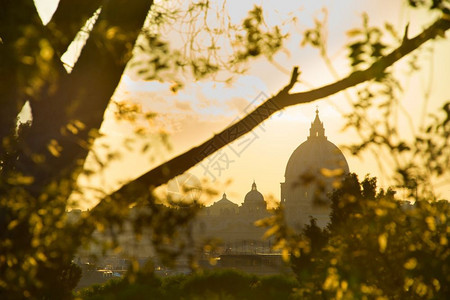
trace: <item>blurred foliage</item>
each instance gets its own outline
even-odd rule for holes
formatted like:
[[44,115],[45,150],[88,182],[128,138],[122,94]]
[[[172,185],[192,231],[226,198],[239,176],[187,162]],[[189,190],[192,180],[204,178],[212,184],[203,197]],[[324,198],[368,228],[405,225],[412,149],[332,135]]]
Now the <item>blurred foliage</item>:
[[[439,198],[434,186],[450,182],[449,172],[444,172],[442,167],[450,164],[449,141],[448,109],[449,103],[443,105],[444,114],[431,115],[427,124],[416,124],[400,100],[404,91],[400,80],[396,78],[397,71],[393,68],[389,71],[377,74],[377,79],[373,82],[365,84],[357,89],[356,99],[351,101],[353,108],[351,112],[345,115],[347,122],[344,129],[356,130],[361,141],[347,147],[353,154],[360,157],[366,152],[371,152],[377,161],[381,171],[388,176],[385,171],[395,171],[392,176],[397,188],[407,190],[409,199],[426,200],[435,200]],[[353,30],[351,37],[366,37],[348,45],[351,66],[357,67],[362,64],[370,63],[372,59],[383,54],[383,49],[391,48],[381,41],[383,29],[368,27],[367,17],[364,17],[363,30]],[[417,62],[417,56],[413,56],[409,63],[410,75],[421,67]],[[399,117],[406,118],[411,134],[407,134],[399,126]],[[386,24],[385,31],[398,42],[400,40],[390,25]],[[405,38],[407,38],[408,27],[405,28]],[[375,38],[371,38],[374,34]]]
[[[189,224],[200,206],[193,204],[174,203],[169,207],[162,204],[157,204],[158,200],[151,197],[148,188],[143,192],[141,187],[137,187],[122,195],[135,198],[135,208],[131,212],[129,207],[122,205],[125,201],[108,197],[103,201],[115,203],[106,210],[98,209],[94,215],[84,211],[76,218],[69,218],[67,212],[67,199],[74,188],[71,180],[62,180],[58,183],[51,183],[37,199],[24,191],[23,186],[30,183],[18,175],[10,173],[6,181],[0,181],[0,251],[0,298],[5,299],[20,299],[24,298],[43,299],[72,299],[72,292],[81,277],[81,268],[72,262],[73,258],[79,254],[80,247],[99,247],[101,253],[93,252],[102,255],[121,252],[124,245],[120,242],[120,235],[128,232],[138,240],[147,239],[151,242],[160,261],[167,266],[173,265],[174,261],[190,247],[194,248],[189,237],[190,231]],[[137,275],[138,267],[130,269],[129,278]],[[190,259],[193,266],[193,255]]]
[[450,14],[450,2],[447,0],[408,0],[408,2],[412,7],[419,8],[427,8],[430,10],[438,10],[444,12],[442,13]]
[[[360,139],[357,143],[346,146],[353,155],[360,157],[367,152],[372,154],[377,162],[382,173],[392,178],[396,188],[407,192],[407,199],[428,200],[436,200],[440,197],[435,187],[450,183],[450,173],[445,171],[445,166],[450,165],[450,140],[449,136],[450,126],[448,121],[450,103],[445,103],[437,114],[430,114],[428,118],[427,123],[416,129],[407,110],[398,99],[401,95],[402,87],[392,74],[383,74],[379,81],[362,87],[357,90],[357,100],[352,102],[353,110],[345,115],[347,122],[344,129],[356,130]],[[408,129],[412,132],[411,136],[399,128],[398,122],[399,114],[403,114],[411,123]],[[393,175],[387,173],[393,171]]]
[[[209,1],[199,1],[188,5],[185,9],[170,9],[159,6],[152,13],[157,15],[158,19],[145,28],[136,48],[133,59],[129,66],[134,73],[146,80],[155,80],[172,82],[171,88],[174,93],[185,85],[181,74],[191,75],[197,80],[203,79],[209,76],[214,76],[223,71],[230,72],[227,76],[243,72],[248,62],[253,58],[263,56],[271,61],[274,55],[283,48],[283,42],[288,38],[288,34],[283,34],[279,26],[269,28],[264,21],[264,12],[262,7],[256,6],[251,10],[241,24],[232,24],[228,17],[228,13],[225,9],[225,3],[213,3]],[[173,19],[181,19],[184,26],[178,30],[188,40],[183,46],[175,48],[170,46],[169,38],[163,35],[161,31],[167,24],[171,24]],[[215,17],[211,18],[215,11]],[[231,76],[227,81],[232,80]]]
[[386,45],[381,42],[382,32],[378,27],[369,27],[369,18],[366,12],[363,16],[363,27],[360,29],[354,29],[346,33],[350,37],[357,40],[348,45],[350,51],[349,56],[351,62],[351,66],[355,69],[361,69],[366,68],[376,61],[378,59],[385,54]]
[[272,248],[277,251],[281,251],[282,257],[284,261],[289,261],[289,256],[292,255],[297,257],[301,255],[301,250],[309,247],[308,241],[287,225],[283,208],[279,207],[272,211],[272,216],[264,219],[259,220],[255,222],[255,226],[266,227],[270,227],[264,235],[264,238],[273,238],[273,244]]
[[448,242],[450,223],[448,219],[450,207],[448,201],[430,202],[417,200],[414,204],[404,201],[395,200],[393,191],[377,191],[375,178],[366,177],[360,184],[355,175],[351,174],[344,181],[343,187],[337,190],[332,196],[332,207],[329,243],[323,250],[329,261],[326,265],[327,275],[323,287],[325,292],[337,297],[341,295],[345,298],[377,297],[392,298],[414,298],[437,299],[444,298],[449,293],[447,283],[450,278],[448,264],[450,257]]
[[153,274],[139,274],[135,281],[131,282],[126,278],[122,280],[111,281],[101,286],[93,286],[80,291],[76,294],[83,299],[141,299],[145,294],[145,298],[170,299],[288,299],[291,295],[293,290],[296,286],[295,278],[285,275],[261,276],[247,274],[230,270],[223,270],[221,271],[208,271],[187,275],[180,275],[162,278],[158,277]]
[[16,174],[10,173],[6,179],[2,176],[0,183],[0,241],[0,298],[5,299],[37,298],[42,299],[63,299],[71,297],[71,293],[81,276],[81,269],[71,262],[79,243],[79,234],[77,229],[67,222],[66,214],[67,196],[71,191],[70,182],[64,180],[58,183],[51,183],[38,198],[34,197],[24,191],[23,186],[30,183]]
[[[332,204],[331,221],[327,228],[322,229],[317,226],[313,218],[296,239],[304,242],[295,249],[291,249],[290,261],[299,283],[295,293],[302,299],[315,299],[319,298],[336,299],[444,299],[449,292],[448,283],[450,279],[450,251],[448,246],[450,222],[448,218],[450,211],[450,206],[447,201],[431,202],[417,200],[414,204],[394,199],[394,191],[377,190],[376,178],[366,177],[361,183],[353,172],[345,178],[340,188],[336,189],[331,196]],[[268,232],[275,236],[284,234],[276,224]]]
[[[317,227],[314,220],[299,235],[285,226],[282,208],[277,210],[273,217],[258,224],[272,227],[266,236],[275,236],[275,248],[282,251],[283,257],[291,260],[299,282],[280,276],[260,277],[232,272],[204,273],[162,279],[155,277],[151,268],[138,271],[135,260],[125,280],[111,282],[101,287],[93,287],[80,293],[81,297],[104,298],[138,298],[145,292],[159,298],[196,298],[277,299],[289,297],[295,287],[295,294],[303,298],[325,297],[330,298],[443,298],[448,292],[449,273],[448,224],[449,207],[447,202],[427,202],[436,199],[431,181],[449,176],[444,167],[449,165],[450,102],[443,106],[444,114],[432,116],[431,121],[418,132],[412,142],[403,140],[397,131],[393,116],[401,86],[391,72],[379,74],[377,80],[359,89],[353,112],[347,115],[348,126],[360,132],[361,142],[350,147],[357,156],[369,147],[387,149],[394,160],[398,186],[408,189],[410,198],[418,200],[413,206],[394,201],[392,191],[376,191],[376,180],[368,177],[361,183],[351,175],[332,196],[333,206],[332,223],[325,231]],[[0,299],[69,299],[81,275],[78,267],[71,262],[77,250],[92,243],[101,245],[103,252],[120,250],[118,235],[128,229],[130,219],[136,239],[149,238],[163,262],[170,264],[179,255],[189,249],[192,238],[189,225],[199,208],[199,203],[162,203],[153,194],[153,186],[129,185],[120,197],[103,195],[102,202],[95,211],[82,213],[77,221],[69,220],[66,214],[70,195],[77,190],[76,181],[85,157],[69,162],[71,173],[47,168],[43,153],[31,153],[24,141],[30,131],[30,124],[37,124],[47,116],[48,111],[40,115],[40,109],[51,111],[53,105],[42,105],[48,96],[54,95],[62,76],[66,76],[49,34],[38,20],[29,20],[27,15],[6,15],[0,11],[0,17],[8,17],[0,32],[2,91],[13,85],[14,91],[2,99],[14,99],[14,119],[27,99],[32,105],[31,123],[20,125],[1,140],[0,165]],[[198,1],[188,5],[186,10],[173,10],[155,5],[150,13],[152,21],[143,31],[129,66],[146,80],[171,81],[174,93],[184,85],[179,73],[187,69],[198,80],[225,70],[241,74],[252,58],[263,56],[270,61],[282,47],[287,35],[278,27],[269,28],[264,21],[264,10],[256,5],[239,25],[231,24],[221,7],[216,12],[216,24],[210,23],[212,1]],[[383,35],[387,31],[397,42],[401,40],[389,24],[384,30],[369,26],[368,17],[364,16],[363,27],[349,32],[352,41],[348,45],[350,64],[356,70],[368,65],[390,48]],[[86,39],[99,37],[91,34],[95,26],[97,35],[105,35],[95,47],[105,49],[113,63],[121,66],[129,62],[132,46],[125,29],[96,20],[101,13],[99,9],[83,28]],[[134,134],[145,138],[154,115],[128,103],[116,103],[116,118],[136,124]],[[64,127],[54,129],[83,149],[92,149],[93,142],[102,136],[96,128],[89,130],[86,140],[76,135],[88,126],[78,119],[71,119]],[[174,50],[164,34],[163,26],[180,17],[184,17],[188,40],[180,49]],[[36,183],[40,178],[29,176],[18,171],[21,156],[29,156],[31,161],[46,172],[60,174],[56,180],[40,185]],[[304,44],[311,44],[325,54],[326,38],[322,21],[318,20],[315,28],[305,32]],[[98,172],[121,155],[116,152],[107,152],[104,158],[92,150],[91,154],[99,165],[96,170],[83,169],[85,176]],[[410,5],[448,13],[448,1],[409,1]],[[45,153],[57,158],[64,149],[61,140],[51,139],[45,148]],[[70,112],[77,110],[77,100],[64,107]],[[129,203],[143,209],[131,216]],[[109,238],[104,240],[93,237],[95,231]],[[1,107],[2,112],[10,109],[9,102]],[[62,112],[52,112],[51,116],[57,119]],[[146,152],[151,144],[144,144],[141,151]],[[125,140],[124,149],[134,146]],[[161,132],[161,141],[166,142],[168,138]],[[369,121],[371,115],[379,118],[374,122]],[[96,74],[81,75],[88,79]]]
[[[65,298],[70,297],[71,291],[76,285],[81,275],[81,270],[70,262],[77,247],[76,236],[69,240],[66,237],[75,234],[75,228],[67,224],[65,214],[68,196],[72,190],[71,181],[62,179],[47,186],[39,197],[34,197],[22,187],[32,185],[34,178],[25,176],[15,170],[15,162],[18,158],[21,140],[27,133],[30,127],[29,123],[19,124],[16,135],[4,141],[4,150],[8,154],[3,157],[0,181],[0,267],[0,297],[15,299],[32,297],[41,298]],[[59,285],[60,289],[54,289],[53,284]]]
[[263,16],[263,11],[261,7],[255,6],[253,10],[249,11],[248,16],[243,22],[243,28],[245,32],[245,36],[238,33],[236,36],[235,45],[242,49],[236,51],[236,59],[230,63],[238,63],[242,61],[247,61],[249,58],[258,56],[262,54],[270,60],[277,51],[280,50],[283,44],[283,40],[287,38],[287,35],[282,34],[280,29],[277,25],[269,31],[264,32],[263,28],[266,27]]

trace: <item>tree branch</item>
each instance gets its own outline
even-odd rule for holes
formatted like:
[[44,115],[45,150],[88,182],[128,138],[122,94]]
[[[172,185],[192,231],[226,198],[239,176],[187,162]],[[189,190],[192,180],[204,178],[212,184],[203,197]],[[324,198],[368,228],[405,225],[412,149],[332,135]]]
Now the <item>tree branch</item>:
[[[71,73],[58,83],[54,92],[46,97],[41,103],[32,103],[33,117],[33,123],[25,142],[28,149],[29,155],[21,155],[17,164],[21,173],[34,178],[34,182],[26,188],[34,194],[39,194],[41,188],[54,179],[62,176],[71,174],[77,166],[82,165],[89,150],[86,146],[91,130],[97,130],[101,125],[106,108],[118,84],[131,55],[132,50],[153,2],[149,0],[112,0],[106,2],[98,19]],[[62,149],[57,153],[51,153],[48,148],[49,143],[57,141],[57,148]],[[72,121],[83,125],[74,131],[66,130]],[[36,162],[33,158],[38,154],[46,159]]]
[[67,74],[58,57],[52,54],[54,50],[48,42],[49,36],[38,14],[33,0],[0,0],[0,101],[2,109],[0,111],[0,141],[4,146],[0,151],[0,162],[7,155],[8,141],[16,130],[18,114],[26,100],[37,100],[34,94],[46,89],[60,78]]
[[93,16],[94,12],[101,6],[101,0],[79,0],[75,1],[71,0],[60,0],[57,9],[49,22],[46,26],[53,36],[52,43],[55,49],[60,56],[65,52],[70,44],[74,39],[76,35],[89,18]]
[[107,206],[111,205],[111,197],[132,203],[133,199],[119,196],[124,195],[130,195],[129,192],[138,190],[149,192],[154,188],[183,173],[223,147],[249,132],[268,118],[274,113],[286,107],[298,104],[311,102],[331,95],[357,85],[363,82],[371,80],[382,74],[384,70],[429,40],[433,39],[450,28],[450,20],[441,17],[416,37],[404,40],[400,46],[387,55],[378,60],[365,70],[353,72],[345,78],[331,84],[309,91],[290,94],[288,93],[295,83],[299,74],[296,66],[293,71],[290,83],[277,94],[262,104],[244,118],[214,136],[202,144],[164,163],[125,185],[108,197],[109,201],[101,201],[91,212],[95,214],[97,210],[105,211]]

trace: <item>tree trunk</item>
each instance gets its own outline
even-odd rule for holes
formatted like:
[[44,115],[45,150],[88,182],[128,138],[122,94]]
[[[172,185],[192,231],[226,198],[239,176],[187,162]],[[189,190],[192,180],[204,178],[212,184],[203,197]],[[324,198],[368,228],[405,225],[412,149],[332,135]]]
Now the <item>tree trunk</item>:
[[73,172],[77,166],[82,166],[89,150],[89,133],[98,130],[103,120],[103,116],[107,106],[118,84],[131,55],[133,48],[153,1],[135,0],[112,0],[105,2],[100,15],[71,73],[61,79],[56,86],[49,86],[37,100],[31,102],[33,121],[29,134],[25,137],[24,150],[17,164],[21,173],[34,178],[33,184],[29,186],[29,190],[36,196],[40,193],[41,188],[53,180],[59,179],[63,176],[73,176]]

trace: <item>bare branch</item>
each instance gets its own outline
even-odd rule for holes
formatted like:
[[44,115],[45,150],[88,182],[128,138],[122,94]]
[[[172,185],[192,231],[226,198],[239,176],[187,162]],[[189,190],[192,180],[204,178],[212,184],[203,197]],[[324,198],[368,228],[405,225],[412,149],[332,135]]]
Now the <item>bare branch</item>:
[[297,65],[293,70],[292,72],[291,79],[288,85],[282,89],[279,93],[279,94],[283,93],[284,94],[288,94],[289,92],[295,84],[296,83],[298,82],[298,76],[302,73],[298,71],[300,70],[299,69]]
[[[35,182],[27,188],[34,193],[39,193],[40,188],[55,178],[72,173],[75,168],[83,163],[88,153],[86,143],[89,139],[89,134],[94,130],[98,130],[103,120],[104,112],[118,84],[131,55],[132,50],[153,2],[152,0],[136,0],[132,1],[114,0],[106,3],[72,72],[61,80],[52,94],[43,95],[43,102],[31,102],[33,114],[33,121],[30,133],[25,141],[31,155],[21,155],[18,164],[22,173],[35,178]],[[56,141],[62,150],[56,156],[48,151],[48,146],[51,141]],[[64,129],[74,120],[83,126],[75,134]],[[37,162],[32,158],[36,153],[45,157],[45,163]],[[81,146],[80,141],[85,141]]]
[[408,23],[405,28],[404,33],[404,35],[402,41],[404,42],[408,40],[408,35],[409,23]]
[[[49,39],[48,32],[42,23],[33,1],[29,0],[19,1],[0,1],[0,71],[0,101],[2,108],[0,112],[0,142],[12,134],[16,126],[17,116],[26,100],[33,101],[35,91],[44,90],[49,81],[55,81],[67,73],[56,56],[50,54],[51,57],[42,57],[43,49],[47,53],[53,53],[53,48],[46,43]],[[44,69],[51,69],[53,74],[49,74]],[[41,68],[43,64],[49,64],[45,68]]]

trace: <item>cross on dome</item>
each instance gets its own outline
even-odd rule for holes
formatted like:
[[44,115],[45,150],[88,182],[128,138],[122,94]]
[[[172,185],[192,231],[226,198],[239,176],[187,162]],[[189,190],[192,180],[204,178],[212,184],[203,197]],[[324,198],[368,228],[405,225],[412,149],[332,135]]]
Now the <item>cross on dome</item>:
[[326,137],[324,133],[324,127],[322,122],[320,121],[319,114],[318,106],[316,106],[316,116],[313,122],[311,123],[310,134],[308,138],[308,139],[313,138],[325,138],[326,140]]
[[257,187],[254,179],[252,186],[252,190],[257,190]]

